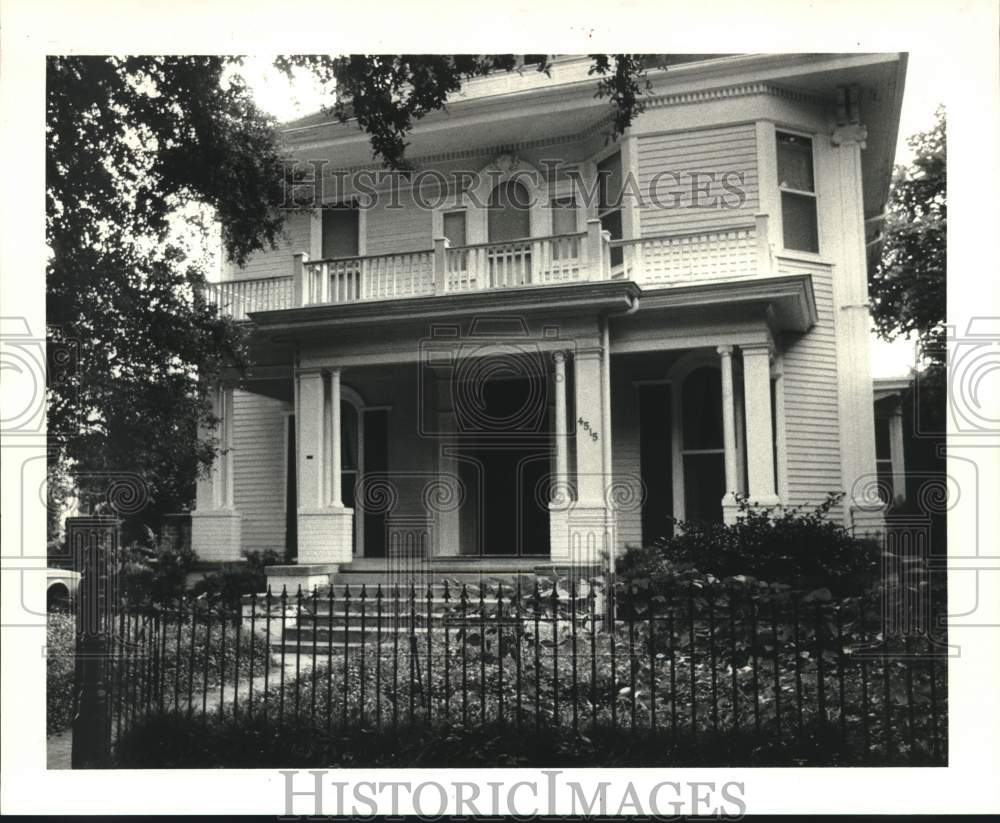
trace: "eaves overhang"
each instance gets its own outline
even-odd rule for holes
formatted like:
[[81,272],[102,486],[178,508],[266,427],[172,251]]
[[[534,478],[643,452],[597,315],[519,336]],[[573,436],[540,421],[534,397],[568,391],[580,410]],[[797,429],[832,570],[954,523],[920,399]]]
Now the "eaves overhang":
[[660,310],[683,312],[715,307],[745,308],[765,312],[773,331],[805,333],[817,323],[816,301],[810,274],[799,274],[692,285],[643,288],[629,280],[600,281],[416,297],[306,306],[296,308],[255,312],[249,315],[257,333],[289,339],[324,331],[370,329],[381,324],[402,325],[472,316],[486,312],[492,315],[516,314],[529,315],[541,313],[567,316],[590,314],[614,316],[627,312]]
[[604,313],[629,310],[642,291],[633,281],[615,280],[564,284],[549,286],[529,286],[504,289],[335,304],[314,305],[289,309],[254,312],[249,315],[257,330],[264,333],[290,335],[321,329],[327,330],[367,327],[382,323],[401,324],[415,323],[488,313],[492,315],[545,313],[550,314]]
[[682,286],[674,286],[661,288],[649,287],[643,289],[640,299],[640,311],[657,309],[670,311],[697,310],[712,307],[727,307],[760,308],[766,312],[774,331],[803,333],[811,329],[818,319],[811,274],[798,274]]

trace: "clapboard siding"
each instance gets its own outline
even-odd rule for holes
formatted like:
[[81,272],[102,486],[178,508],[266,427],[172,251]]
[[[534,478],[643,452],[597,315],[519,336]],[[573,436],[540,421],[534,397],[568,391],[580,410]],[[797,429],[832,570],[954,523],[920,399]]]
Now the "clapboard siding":
[[808,333],[786,342],[783,357],[783,381],[788,502],[793,505],[817,505],[830,492],[843,491],[838,403],[837,359],[834,324],[833,275],[831,266],[780,260],[778,266],[779,274],[811,274],[816,299],[818,322]]
[[245,551],[274,550],[283,553],[285,544],[285,433],[287,404],[264,396],[234,389],[234,502],[237,510],[242,516],[242,543]]
[[[758,206],[758,186],[755,126],[747,124],[639,137],[638,143],[638,165],[640,190],[646,200],[654,193],[661,205],[647,201],[640,211],[641,231],[644,236],[666,233],[681,233],[697,231],[752,221]],[[722,207],[722,203],[734,203],[734,196],[722,186],[723,175],[734,172],[743,176],[742,185],[746,198],[741,208]],[[714,183],[701,176],[701,183],[708,186],[707,194],[698,194],[698,202],[716,200],[718,205],[693,207],[692,182],[694,173],[701,175],[714,174]],[[680,194],[678,207],[662,207],[674,202],[673,191]]]
[[[432,210],[417,204],[407,189],[399,192],[399,208],[389,208],[389,196],[383,193],[376,206],[366,212],[366,253],[370,255],[389,254],[431,249],[433,245]],[[435,203],[435,197],[426,186],[422,195],[427,203]]]
[[286,222],[283,236],[279,239],[277,248],[260,251],[252,255],[243,268],[233,268],[233,277],[237,279],[282,276],[292,276],[293,254],[300,252],[310,253],[311,244],[311,216],[306,213],[290,214]]

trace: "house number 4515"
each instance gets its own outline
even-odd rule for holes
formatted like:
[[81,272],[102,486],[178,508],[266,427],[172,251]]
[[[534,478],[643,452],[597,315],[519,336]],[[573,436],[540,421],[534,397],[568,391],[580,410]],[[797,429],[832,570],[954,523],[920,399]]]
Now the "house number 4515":
[[592,429],[590,422],[580,417],[577,422],[580,427],[589,434],[592,440],[596,442],[599,438],[599,435],[597,431]]

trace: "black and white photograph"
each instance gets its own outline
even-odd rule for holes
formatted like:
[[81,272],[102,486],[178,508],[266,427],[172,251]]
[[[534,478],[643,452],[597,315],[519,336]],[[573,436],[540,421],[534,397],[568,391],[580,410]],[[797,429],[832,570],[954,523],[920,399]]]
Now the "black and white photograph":
[[179,3],[171,10],[13,0],[2,9],[3,315],[3,813],[190,813],[642,816],[996,811],[998,598],[995,495],[1000,477],[1000,317],[997,301],[998,6],[989,2],[719,6],[716,13],[656,6],[511,8]]

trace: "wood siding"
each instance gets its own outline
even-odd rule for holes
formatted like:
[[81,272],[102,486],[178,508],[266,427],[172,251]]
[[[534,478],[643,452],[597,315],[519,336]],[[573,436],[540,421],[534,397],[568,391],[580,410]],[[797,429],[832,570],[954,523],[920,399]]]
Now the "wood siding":
[[234,279],[286,276],[292,276],[293,254],[300,252],[310,253],[311,243],[311,216],[306,213],[289,215],[285,228],[284,236],[278,241],[278,248],[258,252],[250,257],[245,266],[241,268],[232,267],[232,274]]
[[285,545],[285,432],[288,404],[265,396],[234,389],[234,422],[235,476],[234,501],[236,509],[242,516],[242,546],[244,551],[273,550],[283,554]]
[[[654,192],[660,204],[648,202],[639,210],[642,236],[670,233],[695,232],[752,221],[758,206],[758,186],[755,125],[747,124],[644,136],[638,139],[638,167],[640,190],[645,200]],[[731,179],[732,186],[742,186],[746,199],[739,208],[726,207],[736,203],[736,196],[724,189],[723,180],[726,173],[742,175],[742,184]],[[708,190],[693,197],[692,188],[695,179]],[[678,192],[678,207],[664,208],[674,202],[674,192]],[[694,205],[716,201],[716,206]],[[713,183],[706,175],[714,175]],[[678,175],[678,180],[667,172]]]
[[[371,255],[389,254],[432,249],[432,210],[418,206],[409,190],[400,190],[399,195],[399,208],[390,208],[389,196],[387,192],[380,193],[377,205],[366,212],[366,254]],[[428,203],[435,203],[436,193],[433,186],[426,186],[422,194]]]
[[788,503],[792,505],[817,505],[831,492],[843,491],[838,403],[838,383],[833,290],[833,270],[829,265],[779,260],[778,274],[810,274],[813,280],[818,316],[817,326],[803,335],[783,340],[783,383],[786,430],[786,446]]

